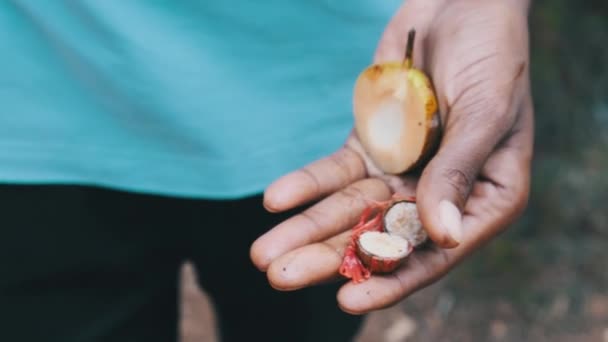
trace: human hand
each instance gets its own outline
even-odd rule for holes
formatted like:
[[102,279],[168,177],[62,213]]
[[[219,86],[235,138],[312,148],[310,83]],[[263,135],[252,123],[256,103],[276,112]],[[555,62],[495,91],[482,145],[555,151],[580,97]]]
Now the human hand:
[[315,202],[307,209],[283,222],[256,240],[251,249],[252,260],[259,269],[266,272],[271,285],[280,290],[294,290],[336,279],[352,227],[369,200],[387,200],[395,193],[416,196],[421,220],[434,244],[431,248],[414,251],[401,268],[389,275],[375,275],[361,284],[346,282],[337,294],[339,306],[346,312],[358,314],[390,306],[439,279],[466,257],[500,233],[520,215],[527,204],[533,143],[533,112],[528,72],[529,67],[527,18],[528,4],[525,0],[502,1],[494,0],[408,0],[389,23],[379,43],[374,62],[402,59],[408,32],[412,27],[418,31],[413,64],[428,73],[433,81],[439,104],[443,133],[439,149],[419,175],[394,176],[381,173],[364,151],[353,133],[342,148],[330,156],[280,178],[266,190],[264,202],[268,211],[279,212]]

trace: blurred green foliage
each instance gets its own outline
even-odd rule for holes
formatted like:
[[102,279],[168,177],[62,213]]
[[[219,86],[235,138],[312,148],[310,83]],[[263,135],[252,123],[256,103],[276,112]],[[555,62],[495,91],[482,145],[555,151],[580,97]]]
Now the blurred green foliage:
[[530,23],[531,33],[532,82],[536,114],[535,160],[532,195],[528,212],[525,218],[525,230],[529,232],[546,231],[550,234],[557,231],[572,237],[593,233],[608,236],[606,201],[608,197],[608,178],[605,174],[608,168],[608,3],[604,1],[584,1],[546,0],[534,2]]

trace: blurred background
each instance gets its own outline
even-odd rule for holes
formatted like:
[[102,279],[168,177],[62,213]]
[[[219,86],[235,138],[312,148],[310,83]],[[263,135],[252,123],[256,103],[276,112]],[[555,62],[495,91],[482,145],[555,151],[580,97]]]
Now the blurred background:
[[[359,338],[359,342],[444,341],[561,341],[608,342],[608,0],[535,0],[530,18],[532,63],[531,69],[536,115],[536,149],[532,191],[528,210],[517,224],[438,283],[414,295],[393,308],[371,314]],[[184,269],[183,315],[182,324],[183,342],[200,342],[215,341],[214,319],[211,305],[193,282],[190,267]]]

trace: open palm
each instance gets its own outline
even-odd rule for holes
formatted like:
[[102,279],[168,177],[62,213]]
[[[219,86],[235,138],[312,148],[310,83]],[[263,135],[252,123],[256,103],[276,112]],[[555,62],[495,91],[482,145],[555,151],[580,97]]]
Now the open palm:
[[434,243],[432,247],[415,251],[400,269],[389,275],[375,275],[361,284],[345,283],[338,292],[338,302],[343,311],[358,314],[390,306],[438,279],[471,253],[502,231],[520,215],[527,203],[533,140],[533,113],[528,74],[528,56],[527,1],[497,1],[475,0],[433,1],[409,0],[388,25],[380,41],[374,61],[398,60],[403,57],[407,33],[411,27],[418,31],[414,59],[415,65],[429,73],[437,93],[444,134],[438,151],[419,175],[396,176],[383,174],[373,164],[353,133],[341,149],[329,156],[281,178],[272,184],[265,193],[265,205],[268,210],[278,212],[313,203],[307,209],[288,219],[259,238],[251,248],[252,260],[259,269],[266,272],[271,286],[281,290],[294,290],[339,278],[338,270],[353,227],[365,207],[373,200],[387,200],[395,193],[416,196],[422,222]]

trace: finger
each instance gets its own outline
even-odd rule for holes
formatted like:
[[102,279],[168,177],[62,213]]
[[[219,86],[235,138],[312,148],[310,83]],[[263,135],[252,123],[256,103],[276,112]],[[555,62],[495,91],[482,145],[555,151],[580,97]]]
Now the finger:
[[422,174],[418,184],[417,198],[420,218],[428,232],[431,239],[440,246],[446,248],[455,247],[463,238],[462,213],[475,180],[487,158],[496,144],[495,136],[502,133],[482,130],[474,134],[469,134],[465,131],[453,130],[451,135],[446,135],[444,142],[437,154],[426,167]]
[[448,250],[436,247],[426,250],[417,250],[412,253],[401,268],[394,273],[385,275],[374,275],[364,282],[357,284],[350,282],[345,284],[337,293],[339,307],[344,311],[353,314],[361,314],[391,306],[417,290],[429,285],[445,274],[454,263],[454,254],[463,252],[464,248],[462,246],[455,249]]
[[250,250],[252,261],[261,270],[266,270],[268,266],[273,260],[289,251],[305,245],[325,240],[353,226],[357,221],[362,211],[374,200],[385,200],[391,197],[391,191],[383,181],[377,179],[369,178],[360,181],[326,198],[300,213],[286,220],[263,235],[254,242]]
[[454,248],[463,237],[462,213],[474,182],[490,154],[513,127],[517,112],[520,108],[513,105],[514,101],[514,83],[499,91],[494,88],[493,81],[479,83],[483,89],[474,89],[473,93],[465,91],[462,97],[454,103],[448,114],[444,135],[437,153],[425,168],[420,179],[417,195],[421,220],[427,229],[432,240],[443,248]]
[[289,252],[275,260],[268,268],[267,275],[269,282],[273,288],[285,291],[291,291],[306,287],[313,286],[333,279],[337,279],[339,275],[338,270],[342,262],[345,250],[351,236],[351,232],[347,231],[325,241],[301,247]]
[[346,144],[345,146],[330,156],[314,162],[303,168],[281,177],[267,188],[264,195],[264,205],[270,212],[279,212],[293,208],[313,200],[321,196],[337,191],[352,183],[365,177],[366,173],[365,165],[359,154]]

